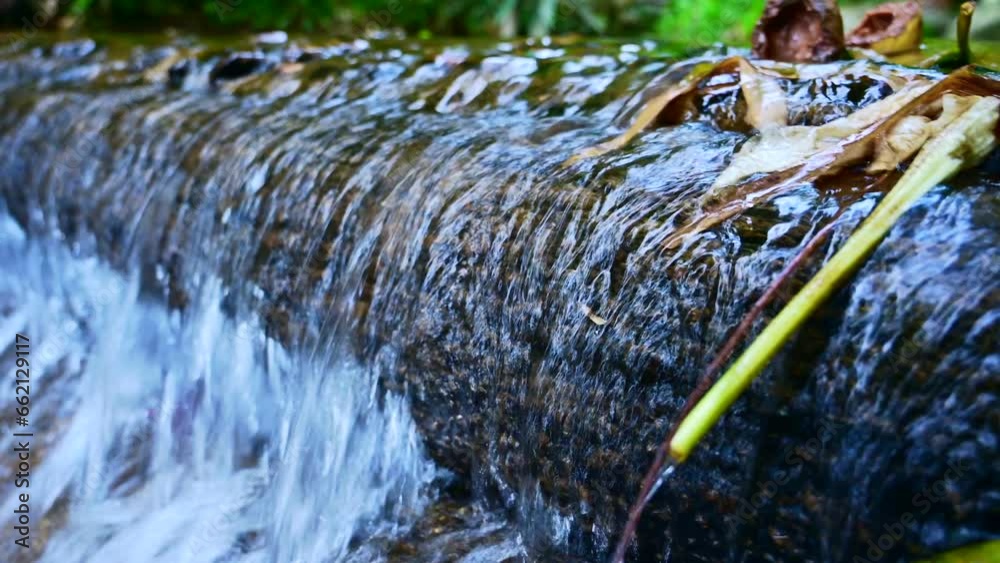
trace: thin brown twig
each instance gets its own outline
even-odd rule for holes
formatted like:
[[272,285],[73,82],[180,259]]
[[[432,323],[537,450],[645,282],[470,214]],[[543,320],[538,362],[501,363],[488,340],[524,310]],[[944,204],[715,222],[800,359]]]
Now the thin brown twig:
[[754,304],[698,379],[695,387],[685,402],[670,431],[658,448],[654,460],[643,479],[643,483],[638,496],[629,511],[629,517],[611,560],[612,563],[622,563],[629,545],[635,534],[638,522],[645,507],[651,499],[669,455],[670,443],[679,424],[711,387],[713,381],[740,344],[746,337],[755,322],[778,296],[784,286],[825,241],[832,232],[843,209],[835,214],[830,222],[814,235],[776,278]]

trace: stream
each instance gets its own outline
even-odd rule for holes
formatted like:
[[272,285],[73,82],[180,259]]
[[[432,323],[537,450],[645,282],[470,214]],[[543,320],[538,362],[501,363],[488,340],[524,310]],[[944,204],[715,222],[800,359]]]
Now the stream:
[[[4,38],[0,47],[0,366],[14,366],[16,333],[31,341],[31,549],[3,542],[0,557],[11,562],[235,563],[599,561],[607,558],[654,449],[713,351],[790,258],[842,208],[830,246],[841,244],[882,195],[851,184],[804,185],[669,249],[664,245],[749,133],[717,123],[735,120],[732,93],[721,89],[685,124],[649,130],[627,149],[567,167],[566,159],[625,127],[645,101],[700,62],[721,60],[728,49],[683,54],[652,42],[542,41],[461,44],[396,38],[261,45],[248,38],[120,36]],[[654,497],[629,556],[634,561],[851,561],[907,512],[918,516],[879,561],[914,561],[939,551],[1000,536],[1000,228],[1000,159],[995,151],[985,164],[931,190],[714,431],[705,447]],[[796,89],[792,113],[804,123],[826,122],[886,96],[892,89],[862,65],[844,65],[842,76]],[[0,461],[0,520],[19,506],[14,463]],[[15,448],[14,386],[0,394],[2,452]]]

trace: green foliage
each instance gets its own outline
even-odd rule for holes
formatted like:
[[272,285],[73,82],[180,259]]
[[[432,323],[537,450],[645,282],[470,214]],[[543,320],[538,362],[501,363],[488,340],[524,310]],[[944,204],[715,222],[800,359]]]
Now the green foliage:
[[336,11],[328,0],[300,0],[292,3],[280,0],[202,0],[202,12],[211,22],[221,26],[260,29],[284,29],[295,28],[307,31],[315,31],[328,28],[335,22]]
[[[759,0],[488,0],[347,0],[338,2],[334,0],[73,0],[62,3],[61,14],[75,16],[78,21],[91,28],[154,29],[167,26],[226,31],[281,29],[343,34],[375,29],[401,29],[415,35],[464,36],[475,35],[497,36],[562,34],[571,33],[616,36],[651,35],[659,29],[671,31],[665,35],[684,41],[725,38],[713,32],[735,26],[740,29],[757,18]],[[36,0],[13,0],[13,6],[5,14],[0,8],[0,23],[13,24],[37,11]]]
[[[698,46],[719,42],[745,44],[766,0],[366,0],[60,0],[60,14],[75,16],[77,21],[90,28],[153,29],[168,26],[223,31],[267,30],[280,29],[356,36],[370,30],[401,29],[415,36],[494,36],[564,34],[571,33],[624,37],[642,35],[659,37],[681,45]],[[38,11],[43,0],[7,0],[6,12],[0,7],[0,24],[14,25]],[[858,0],[870,5],[877,0]]]
[[664,9],[657,25],[657,31],[659,36],[677,43],[687,45],[708,45],[716,42],[739,43],[746,42],[763,9],[766,0],[730,0],[726,1],[710,0],[673,0]]
[[71,15],[79,17],[87,13],[93,4],[93,0],[74,0],[70,6],[69,11]]

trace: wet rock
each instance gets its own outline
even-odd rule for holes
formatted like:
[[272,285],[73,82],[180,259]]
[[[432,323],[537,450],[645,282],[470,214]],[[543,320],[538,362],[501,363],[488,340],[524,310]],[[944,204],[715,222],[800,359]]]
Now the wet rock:
[[753,53],[756,57],[788,62],[827,62],[840,57],[844,51],[844,35],[840,11],[836,0],[769,0],[752,36]]
[[191,59],[185,59],[176,63],[170,67],[167,73],[168,79],[168,85],[173,88],[179,88],[183,87],[185,81],[189,75],[191,75],[196,66],[195,62]]
[[77,59],[85,57],[93,53],[97,48],[96,42],[90,39],[81,39],[83,40],[72,41],[54,44],[52,48],[51,54],[56,57],[72,59]]
[[848,115],[860,109],[885,98],[892,94],[893,90],[888,81],[875,77],[862,75],[849,74],[841,76],[809,80],[795,83],[789,88],[790,106],[792,110],[789,120],[789,124],[798,125],[818,126]]
[[282,45],[288,42],[288,34],[281,30],[259,33],[255,38],[256,43],[266,46],[277,46]]
[[214,83],[221,81],[233,80],[249,76],[266,68],[269,64],[269,60],[259,54],[249,53],[238,53],[227,58],[217,63],[210,72],[209,77],[209,82]]
[[286,60],[298,63],[305,63],[324,59],[326,58],[322,50],[314,48],[308,48],[300,49],[294,48],[288,50],[285,55]]

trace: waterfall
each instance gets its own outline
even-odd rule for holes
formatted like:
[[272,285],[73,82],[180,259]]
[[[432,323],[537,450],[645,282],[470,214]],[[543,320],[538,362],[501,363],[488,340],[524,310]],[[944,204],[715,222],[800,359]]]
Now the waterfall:
[[[137,277],[115,271],[96,257],[79,257],[61,245],[29,240],[6,214],[2,217],[0,297],[4,334],[22,333],[38,344],[31,352],[33,406],[30,418],[36,456],[31,474],[32,509],[37,516],[48,514],[52,522],[44,540],[40,562],[192,562],[320,561],[344,559],[354,538],[401,535],[430,501],[436,469],[427,457],[405,401],[399,395],[377,391],[378,367],[361,365],[335,347],[319,350],[288,349],[264,334],[255,318],[233,319],[223,315],[224,290],[217,279],[207,277],[190,307],[179,313],[141,296]],[[2,488],[5,517],[16,507],[16,491],[6,479]],[[11,562],[17,560],[10,541],[1,546]],[[13,410],[12,394],[4,394],[1,408]],[[3,434],[3,450],[12,449],[12,434]],[[5,343],[5,359],[13,348]]]
[[[719,79],[683,107],[683,124],[651,128],[622,149],[567,165],[568,158],[621,132],[644,102],[724,51],[678,59],[656,44],[556,39],[469,45],[395,38],[265,48],[237,38],[225,44],[187,37],[127,38],[113,36],[72,42],[44,36],[0,50],[0,193],[4,238],[0,273],[3,370],[10,364],[12,334],[23,330],[34,343],[32,508],[39,549],[25,561],[267,561],[277,563],[461,561],[487,563],[515,558],[594,561],[606,558],[654,450],[716,348],[813,233],[841,212],[827,246],[801,274],[808,277],[882,197],[850,171],[825,183],[804,183],[671,246],[664,243],[694,216],[713,182],[751,132],[740,128],[738,88]],[[783,350],[690,459],[650,501],[634,558],[655,561],[851,560],[955,464],[966,468],[897,544],[893,562],[1000,535],[1000,459],[996,424],[1000,266],[998,154],[934,189],[904,216],[861,269]],[[875,63],[847,61],[787,81],[790,120],[797,124],[827,122],[883,98],[894,90]],[[10,479],[0,484],[6,519],[16,501]],[[3,544],[0,557],[26,557]]]

